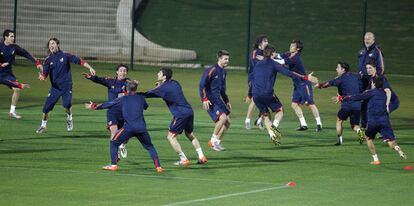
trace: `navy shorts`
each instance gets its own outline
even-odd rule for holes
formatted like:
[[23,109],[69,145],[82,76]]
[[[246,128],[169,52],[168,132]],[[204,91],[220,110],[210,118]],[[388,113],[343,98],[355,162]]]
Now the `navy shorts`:
[[189,134],[193,132],[194,126],[194,115],[189,115],[191,116],[181,117],[173,117],[169,129],[170,132],[176,134],[181,134],[184,130],[186,134]]
[[62,104],[64,108],[69,109],[72,105],[71,106],[72,94],[72,84],[68,85],[63,86],[61,89],[60,89],[53,87],[50,90],[47,98],[43,108],[43,113],[47,113],[53,110],[54,107],[61,96],[62,98]]
[[0,78],[0,84],[4,84],[5,85],[11,89],[13,88],[17,88],[18,83],[19,84],[16,78],[13,74],[9,73],[10,74],[1,75]]
[[366,136],[370,139],[374,139],[377,133],[380,133],[384,141],[390,141],[395,140],[395,136],[394,135],[393,130],[389,121],[381,121],[383,122],[378,122],[374,123],[368,122],[368,124],[367,128],[365,132]]
[[208,113],[213,121],[216,122],[220,119],[219,118],[222,114],[226,114],[226,115],[230,114],[230,111],[226,105],[222,100],[212,101],[210,100],[212,104],[211,106],[210,104],[210,109],[207,110]]
[[123,117],[121,108],[111,108],[107,110],[107,127],[109,128],[110,126],[117,125],[119,129],[120,128],[123,127],[124,120]]
[[302,105],[307,104],[307,105],[311,105],[314,104],[313,93],[312,86],[311,82],[304,82],[299,85],[294,87],[294,90],[292,96],[292,102]]
[[341,105],[341,109],[338,111],[337,116],[339,119],[343,120],[347,120],[348,116],[350,119],[350,124],[353,125],[359,125],[360,121],[361,113],[360,107],[342,106]]
[[269,114],[269,108],[274,112],[279,111],[282,107],[282,105],[280,101],[276,95],[270,95],[272,96],[266,95],[254,95],[253,98],[253,100],[256,106],[259,110],[261,115],[266,114],[266,115]]

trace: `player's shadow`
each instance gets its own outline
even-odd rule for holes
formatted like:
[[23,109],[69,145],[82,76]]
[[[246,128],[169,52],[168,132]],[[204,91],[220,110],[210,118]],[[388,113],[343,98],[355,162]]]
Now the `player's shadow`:
[[52,149],[48,148],[49,149],[16,149],[4,150],[0,150],[0,154],[17,154],[34,153],[39,153],[48,152],[57,151],[70,150],[67,148]]

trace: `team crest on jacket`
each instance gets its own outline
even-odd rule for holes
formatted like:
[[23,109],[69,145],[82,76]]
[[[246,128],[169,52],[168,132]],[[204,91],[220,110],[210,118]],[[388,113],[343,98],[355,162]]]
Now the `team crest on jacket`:
[[371,53],[370,52],[369,57],[372,57],[373,55],[373,53]]
[[216,115],[219,115],[220,113],[218,109],[216,112]]
[[14,55],[15,51],[14,49],[12,52],[12,55]]
[[218,77],[218,75],[217,75],[213,78],[217,79]]
[[63,62],[64,61],[63,56],[60,60],[60,62]]
[[108,125],[112,125],[112,121],[110,121],[109,120]]
[[53,65],[53,62],[50,62],[50,65]]

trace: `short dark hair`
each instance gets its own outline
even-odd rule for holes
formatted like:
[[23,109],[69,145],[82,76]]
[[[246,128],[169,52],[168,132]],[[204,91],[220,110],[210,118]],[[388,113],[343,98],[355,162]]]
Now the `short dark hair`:
[[4,30],[3,34],[3,38],[4,40],[6,36],[7,37],[11,34],[9,33],[14,33],[14,31],[9,29],[5,29],[7,30]]
[[271,57],[274,52],[276,52],[276,51],[273,45],[269,44],[264,48],[263,55],[265,57]]
[[116,70],[117,72],[121,67],[125,67],[128,73],[129,69],[128,66],[126,64],[120,63],[122,64],[117,65]]
[[290,42],[296,44],[296,48],[300,51],[298,52],[302,52],[304,47],[304,45],[302,41],[298,40],[292,40],[292,42]]
[[347,72],[349,71],[350,67],[348,63],[344,62],[338,62],[338,63],[341,67],[342,68]]
[[170,80],[171,79],[173,75],[173,71],[169,68],[165,67],[161,68],[160,70],[162,73],[166,78],[166,80]]
[[256,38],[256,41],[253,48],[256,49],[258,48],[261,43],[264,39],[268,39],[268,36],[263,34],[260,35],[259,34]]
[[221,58],[223,56],[229,56],[230,54],[228,51],[224,50],[219,50],[217,53],[217,58]]
[[376,76],[373,78],[373,82],[376,88],[383,88],[384,84],[384,78],[381,76]]
[[374,59],[370,59],[366,65],[371,65],[371,66],[376,68],[377,66],[377,64],[375,60]]
[[133,92],[137,91],[138,84],[134,81],[129,81],[126,86],[126,90],[129,92]]

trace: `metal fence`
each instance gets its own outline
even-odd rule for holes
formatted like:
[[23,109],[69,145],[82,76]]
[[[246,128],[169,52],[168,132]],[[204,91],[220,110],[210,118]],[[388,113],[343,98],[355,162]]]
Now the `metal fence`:
[[[219,49],[228,49],[232,55],[231,65],[245,67],[247,63],[246,59],[258,34],[267,34],[279,51],[287,51],[291,39],[301,39],[305,44],[303,58],[308,65],[325,68],[330,67],[338,60],[347,60],[356,66],[356,55],[362,44],[362,38],[366,29],[373,31],[384,49],[386,56],[386,64],[395,67],[405,67],[413,63],[409,56],[404,60],[395,46],[402,46],[406,43],[413,43],[412,33],[414,25],[405,16],[411,17],[410,9],[414,4],[408,0],[403,0],[398,2],[380,1],[356,0],[342,1],[322,0],[318,1],[308,0],[287,1],[271,0],[137,0],[55,0],[0,0],[0,31],[9,28],[15,30],[17,43],[38,57],[46,56],[46,42],[51,37],[57,37],[61,42],[62,49],[89,59],[137,62],[163,62],[208,64],[215,60],[214,54]],[[396,31],[402,31],[397,39],[392,34]]]

